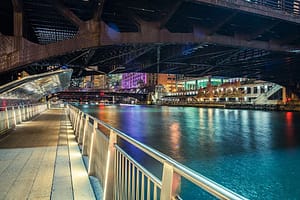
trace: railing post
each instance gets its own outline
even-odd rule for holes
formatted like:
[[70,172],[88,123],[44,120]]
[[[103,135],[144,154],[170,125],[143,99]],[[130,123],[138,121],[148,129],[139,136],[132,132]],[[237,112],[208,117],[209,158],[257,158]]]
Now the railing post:
[[27,105],[26,108],[26,120],[29,120],[30,117],[29,112],[29,105]]
[[33,105],[30,105],[31,117],[30,118],[34,117],[33,116]]
[[89,175],[93,175],[95,173],[94,162],[95,156],[93,154],[94,143],[94,139],[96,132],[97,127],[98,129],[98,124],[96,120],[94,119],[93,125],[93,129],[91,139],[90,145],[89,160],[88,173]]
[[23,105],[23,116],[22,114],[23,118],[23,121],[26,121],[27,119],[27,112],[26,111],[27,109],[25,105]]
[[5,107],[6,119],[7,128],[11,127],[10,126],[9,120],[8,111],[7,107]]
[[21,113],[22,121],[25,121],[25,107],[26,106],[22,105]]
[[114,193],[113,193],[115,185],[114,180],[114,169],[115,151],[115,145],[117,141],[117,134],[112,131],[111,129],[109,139],[109,144],[107,154],[106,171],[105,175],[104,190],[104,200],[110,200],[114,199]]
[[80,134],[81,130],[81,129],[83,122],[84,113],[82,112],[81,112],[79,126],[78,130],[76,134],[77,140],[78,142],[78,138]]
[[82,144],[84,135],[86,135],[84,133],[87,126],[88,120],[89,119],[87,115],[86,115],[85,119],[83,118],[84,119],[83,124],[83,131],[79,133],[78,140],[78,144]]
[[70,113],[72,125],[74,125],[74,110],[72,110],[74,109],[70,110]]
[[19,118],[21,124],[22,122],[22,115],[21,108],[22,107],[18,106]]
[[80,122],[81,114],[83,112],[79,111],[77,114],[77,117],[75,131],[75,135],[77,136],[79,126]]
[[73,129],[74,127],[74,132],[76,136],[77,127],[77,125],[80,115],[80,111],[78,110],[75,115],[76,116],[74,125]]
[[36,115],[35,110],[35,105],[32,105],[32,116],[34,117]]
[[160,199],[162,200],[166,200],[175,199],[176,195],[178,195],[180,188],[180,176],[173,171],[173,166],[166,162],[164,162],[163,167],[162,185]]
[[15,109],[16,108],[12,107],[12,111],[13,117],[14,126],[18,125],[17,124],[16,115]]
[[27,108],[28,108],[28,120],[32,119],[31,118],[31,106],[29,104]]
[[82,141],[83,139],[82,146],[82,154],[83,156],[87,155],[87,149],[86,140],[87,128],[89,121],[89,116],[86,116],[86,122],[84,126],[83,138]]
[[75,114],[79,111],[76,110],[76,112],[75,110],[73,116],[74,114],[74,123],[71,125],[73,125],[73,129],[75,132],[76,121],[77,115]]

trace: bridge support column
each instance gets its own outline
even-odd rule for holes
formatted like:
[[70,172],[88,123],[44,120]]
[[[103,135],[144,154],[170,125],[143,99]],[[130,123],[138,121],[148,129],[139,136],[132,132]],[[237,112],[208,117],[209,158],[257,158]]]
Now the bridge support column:
[[14,36],[21,37],[23,36],[23,13],[21,12],[14,11]]
[[20,0],[12,0],[14,13],[13,14],[13,25],[14,35],[16,38],[16,47],[19,48],[20,48],[21,44],[21,42],[23,35],[23,13],[22,4]]

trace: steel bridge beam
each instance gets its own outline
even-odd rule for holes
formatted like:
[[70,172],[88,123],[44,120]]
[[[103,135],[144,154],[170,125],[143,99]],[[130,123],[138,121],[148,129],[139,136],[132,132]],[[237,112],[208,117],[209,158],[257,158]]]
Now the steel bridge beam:
[[[102,21],[98,27],[98,23],[94,23],[88,22],[88,25],[84,26],[84,29],[81,29],[79,34],[74,38],[46,45],[40,45],[32,43],[25,39],[18,41],[16,37],[0,36],[0,40],[7,41],[11,41],[4,43],[9,46],[4,49],[8,50],[0,55],[0,72],[8,71],[17,67],[48,58],[61,55],[78,50],[89,48],[93,48],[106,45],[126,44],[135,43],[142,43],[146,44],[151,43],[176,43],[180,44],[195,43],[210,43],[231,46],[254,48],[275,51],[292,51],[298,48],[293,46],[282,46],[279,44],[269,42],[257,41],[249,41],[232,37],[220,35],[207,35],[199,34],[200,30],[195,27],[193,33],[172,33],[165,29],[160,29],[160,24],[158,23],[143,22],[141,25],[141,32],[135,33],[122,33],[114,31],[103,22]],[[20,48],[18,48],[13,51],[9,51],[13,47],[17,46],[18,42],[20,42]],[[111,38],[110,34],[115,35]]]
[[296,16],[290,13],[288,13],[283,10],[279,10],[275,11],[275,10],[271,8],[255,2],[248,2],[244,0],[229,0],[231,1],[225,0],[186,0],[186,2],[190,2],[202,4],[209,4],[213,5],[227,8],[246,12],[268,17],[272,18],[276,18],[281,20],[293,22],[298,23],[300,23],[300,16]]

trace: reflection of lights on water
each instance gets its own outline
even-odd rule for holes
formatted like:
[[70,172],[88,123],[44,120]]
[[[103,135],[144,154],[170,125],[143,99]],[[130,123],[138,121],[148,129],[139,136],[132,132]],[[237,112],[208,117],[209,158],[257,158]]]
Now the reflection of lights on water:
[[170,127],[170,134],[171,138],[170,138],[173,150],[177,150],[175,149],[179,148],[180,136],[181,136],[180,127],[180,126],[178,122],[174,122],[176,123],[172,123]]
[[88,108],[89,106],[90,105],[87,104],[83,105],[83,108]]
[[289,145],[293,145],[294,143],[294,134],[293,119],[293,113],[291,112],[287,112],[285,113],[286,127],[286,132],[287,140]]
[[105,108],[105,105],[102,103],[101,102],[98,106],[98,108],[103,109]]
[[293,124],[292,123],[292,121],[293,113],[291,112],[286,112],[286,120],[289,125]]

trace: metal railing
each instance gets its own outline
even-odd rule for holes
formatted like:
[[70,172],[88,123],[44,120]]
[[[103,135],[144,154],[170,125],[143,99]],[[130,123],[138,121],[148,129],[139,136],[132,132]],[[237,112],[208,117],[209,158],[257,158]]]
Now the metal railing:
[[[211,194],[220,199],[246,199],[196,172],[190,169],[169,157],[154,149],[130,137],[124,133],[97,119],[85,113],[73,106],[69,105],[68,112],[78,143],[81,145],[82,154],[88,156],[89,163],[88,166],[88,173],[98,178],[104,189],[104,200],[119,199],[161,199],[165,200],[174,199],[181,199],[179,195],[181,181],[181,177],[196,185]],[[149,156],[159,162],[162,167],[162,179],[158,178],[128,154],[120,144],[121,140],[129,143]]]
[[273,9],[278,10],[282,10],[282,11],[296,15],[300,15],[300,2],[296,0],[243,0],[250,3],[257,4],[272,8]]
[[15,127],[16,125],[28,120],[47,109],[47,105],[45,104],[39,104],[37,105],[28,105],[0,107],[0,134],[7,130]]

